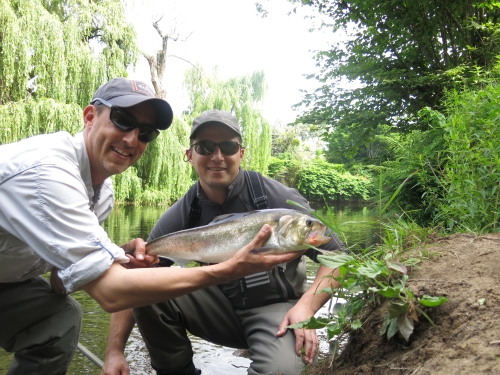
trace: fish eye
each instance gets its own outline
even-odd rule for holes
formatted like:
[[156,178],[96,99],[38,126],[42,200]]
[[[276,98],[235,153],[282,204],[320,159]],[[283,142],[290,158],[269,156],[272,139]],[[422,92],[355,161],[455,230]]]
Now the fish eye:
[[308,219],[306,221],[306,225],[308,226],[312,226],[312,220]]

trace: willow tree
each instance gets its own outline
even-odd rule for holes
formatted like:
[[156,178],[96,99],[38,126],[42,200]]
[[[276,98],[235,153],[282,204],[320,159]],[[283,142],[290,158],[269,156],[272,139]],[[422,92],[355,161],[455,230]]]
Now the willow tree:
[[82,108],[87,105],[97,87],[113,77],[126,76],[126,68],[136,63],[138,52],[134,28],[125,20],[122,3],[118,0],[52,0],[0,0],[0,144],[14,141],[37,134],[65,130],[73,134],[82,128]]
[[[127,75],[126,69],[136,63],[139,52],[134,29],[125,19],[123,6],[120,0],[0,0],[0,144],[11,142],[34,135],[64,130],[74,134],[83,129],[82,110],[89,102],[97,87],[112,78]],[[178,180],[187,181],[189,176],[189,169],[182,161],[182,148],[177,139],[186,139],[188,125],[177,119],[173,126],[148,147],[148,151],[137,166],[130,167],[123,175],[113,176],[117,201],[171,201],[180,196],[188,183],[177,183]]]
[[267,168],[270,161],[271,149],[271,128],[269,123],[262,115],[259,110],[259,106],[263,102],[267,88],[263,71],[258,71],[251,74],[226,80],[219,78],[217,68],[214,69],[211,76],[206,74],[202,68],[195,67],[187,70],[185,80],[185,87],[187,88],[190,105],[185,118],[190,123],[205,110],[214,109],[226,110],[234,114],[242,128],[243,143],[246,149],[242,167],[262,172],[267,174]]

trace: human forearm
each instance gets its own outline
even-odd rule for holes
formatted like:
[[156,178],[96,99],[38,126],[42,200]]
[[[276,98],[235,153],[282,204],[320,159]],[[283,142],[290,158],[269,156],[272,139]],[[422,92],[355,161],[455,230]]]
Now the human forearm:
[[118,312],[111,314],[110,323],[108,337],[108,342],[106,352],[106,354],[111,351],[115,351],[123,353],[126,345],[126,343],[135,324],[135,320],[134,318],[132,309],[129,309]]
[[[333,270],[323,266],[319,267],[315,280],[308,290],[302,296],[296,304],[287,313],[278,328],[277,337],[283,336],[286,332],[288,326],[294,324],[305,321],[313,316],[326,302],[330,297],[330,293],[325,293],[315,294],[319,291],[330,286],[334,288],[338,287],[338,283],[327,275],[333,272],[333,276],[338,276],[338,270]],[[296,355],[301,355],[304,349],[304,360],[309,363],[313,363],[314,359],[317,354],[319,345],[317,336],[314,329],[294,329],[296,339],[295,348]]]
[[339,269],[333,270],[322,265],[321,265],[317,272],[314,282],[302,296],[297,304],[307,307],[312,311],[312,314],[316,313],[330,298],[330,294],[325,292],[319,293],[322,290],[330,287],[333,289],[338,288],[340,284],[330,276],[339,277]]
[[113,264],[101,277],[86,285],[84,289],[108,312],[114,312],[129,308],[156,303],[177,297],[194,291],[201,288],[222,283],[262,271],[272,269],[275,265],[288,262],[301,254],[299,253],[278,254],[252,253],[252,249],[262,246],[269,236],[269,226],[265,225],[266,230],[261,230],[255,239],[237,253],[234,257],[227,261],[219,264],[209,266],[183,269],[177,268],[126,269],[118,264]]
[[106,312],[115,312],[125,309],[156,303],[178,297],[204,287],[214,285],[225,282],[237,277],[231,277],[232,272],[219,265],[184,269],[178,268],[126,269],[120,265],[114,263],[109,270],[98,279],[84,287],[87,293],[97,301]]
[[102,375],[126,375],[130,374],[130,368],[124,354],[126,343],[133,328],[135,321],[132,310],[128,309],[111,315],[107,346],[105,360],[103,368],[101,372]]

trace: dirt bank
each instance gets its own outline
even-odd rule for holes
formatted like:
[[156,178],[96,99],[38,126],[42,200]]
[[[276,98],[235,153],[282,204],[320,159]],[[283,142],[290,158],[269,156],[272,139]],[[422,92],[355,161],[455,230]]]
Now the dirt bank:
[[496,233],[481,236],[463,235],[458,234],[438,239],[435,243],[411,250],[404,256],[411,257],[419,257],[423,255],[425,260],[420,265],[420,269],[416,269],[411,272],[408,286],[416,296],[431,295],[442,295],[448,297],[448,302],[436,308],[425,310],[435,323],[435,328],[425,318],[421,317],[408,343],[399,338],[387,340],[385,336],[380,336],[379,332],[386,310],[385,305],[368,313],[362,329],[356,332],[339,360],[332,364],[328,357],[318,367],[307,369],[306,374],[327,375],[331,374],[340,375],[419,375],[500,374],[500,234]]

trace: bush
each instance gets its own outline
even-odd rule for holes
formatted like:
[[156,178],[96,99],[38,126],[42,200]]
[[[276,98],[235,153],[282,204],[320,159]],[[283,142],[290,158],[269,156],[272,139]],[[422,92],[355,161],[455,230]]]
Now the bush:
[[299,171],[298,178],[297,188],[309,201],[319,202],[328,201],[326,202],[337,201],[353,201],[368,200],[369,197],[374,194],[374,190],[372,182],[367,177],[354,175],[344,171],[343,165],[333,164],[327,162],[319,159],[315,159]]

